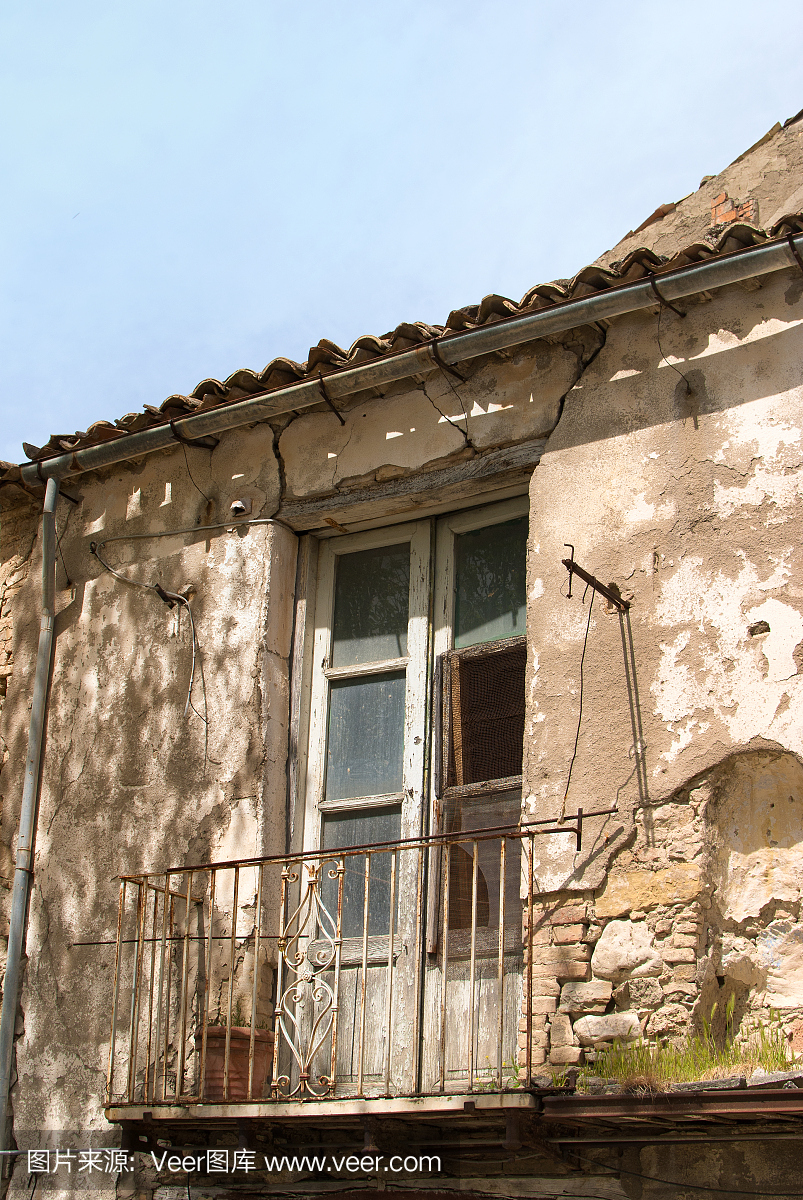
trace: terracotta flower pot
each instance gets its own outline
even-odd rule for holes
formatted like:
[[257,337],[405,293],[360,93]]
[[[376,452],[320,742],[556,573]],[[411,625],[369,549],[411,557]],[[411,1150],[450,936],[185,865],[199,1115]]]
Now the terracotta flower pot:
[[[227,1026],[209,1026],[206,1031],[206,1056],[202,1097],[207,1102],[224,1101],[224,1073]],[[228,1081],[228,1101],[242,1101],[248,1098],[249,1057],[251,1033],[250,1028],[233,1026],[231,1030]],[[256,1101],[262,1098],[272,1061],[274,1036],[273,1032],[257,1029],[254,1036],[254,1053],[251,1097]],[[198,1029],[193,1037],[200,1056],[203,1031]]]

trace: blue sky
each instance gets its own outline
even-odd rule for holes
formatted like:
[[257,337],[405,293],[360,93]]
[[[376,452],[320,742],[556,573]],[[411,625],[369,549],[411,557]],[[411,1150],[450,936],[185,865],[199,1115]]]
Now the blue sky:
[[517,299],[534,283],[571,275],[637,225],[660,203],[680,198],[803,105],[803,7],[798,3],[588,3],[452,0],[278,4],[271,0],[69,0],[6,0],[0,19],[2,318],[0,459],[20,461],[22,439],[35,444],[191,390],[204,377],[224,378],[239,366],[260,369],[277,354],[302,360],[322,336],[348,347],[361,333],[383,333],[405,319],[442,323],[449,311],[494,291]]

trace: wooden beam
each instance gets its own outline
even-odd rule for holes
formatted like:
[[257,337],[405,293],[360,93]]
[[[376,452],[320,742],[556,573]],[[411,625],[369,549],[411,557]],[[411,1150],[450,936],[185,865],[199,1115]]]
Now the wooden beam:
[[459,501],[510,486],[525,484],[539,461],[546,445],[546,437],[493,450],[445,467],[418,471],[398,479],[345,489],[330,495],[298,499],[286,498],[276,515],[299,531],[331,528],[331,520],[343,525],[403,514],[415,514],[417,510]]

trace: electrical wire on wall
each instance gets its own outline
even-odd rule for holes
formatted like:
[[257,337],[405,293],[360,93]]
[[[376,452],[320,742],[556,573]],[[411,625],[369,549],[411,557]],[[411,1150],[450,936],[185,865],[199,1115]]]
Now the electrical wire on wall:
[[116,578],[130,586],[153,592],[171,609],[178,605],[185,608],[188,616],[191,632],[192,660],[189,684],[183,715],[185,719],[191,710],[208,726],[208,715],[202,715],[194,705],[192,697],[196,669],[198,665],[202,683],[202,688],[204,699],[204,709],[206,714],[206,694],[201,661],[201,653],[189,598],[179,593],[167,591],[159,584],[142,583],[127,577],[112,567],[102,556],[99,548],[103,543],[90,542],[90,550],[100,563],[102,567]]
[[[158,583],[144,583],[130,578],[111,566],[100,552],[112,542],[146,540],[190,534],[205,533],[214,530],[260,525],[276,525],[286,528],[296,536],[295,532],[289,524],[277,518],[250,518],[245,520],[230,520],[203,526],[194,526],[178,529],[119,535],[102,540],[90,542],[89,549],[104,569],[123,583],[147,591],[152,591],[171,609],[177,606],[186,610],[190,626],[192,653],[190,677],[183,715],[185,720],[191,710],[204,724],[205,734],[205,762],[207,758],[209,718],[202,655],[190,602],[188,595],[167,590]],[[196,708],[193,699],[196,670],[200,678],[203,698],[203,714]]]

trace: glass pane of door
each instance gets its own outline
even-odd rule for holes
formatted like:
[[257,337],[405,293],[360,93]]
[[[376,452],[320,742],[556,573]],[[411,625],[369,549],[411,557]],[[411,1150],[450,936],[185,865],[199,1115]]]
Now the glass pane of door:
[[332,650],[332,667],[340,667],[362,663],[374,662],[406,656],[410,575],[410,544],[406,543],[376,548],[340,556],[338,560],[336,577]]
[[[322,839],[324,849],[335,849],[397,841],[400,836],[401,811],[399,805],[386,808],[370,809],[352,814],[328,814],[324,816]],[[369,886],[368,935],[373,936],[388,935],[390,927],[390,905],[392,850],[371,853]],[[366,855],[350,855],[344,860],[343,901],[341,930],[343,938],[362,937],[363,929],[366,868]],[[324,901],[329,909],[332,902],[336,904],[337,882],[324,879]],[[397,911],[399,885],[397,880]]]
[[330,692],[329,720],[325,800],[332,800],[398,793],[402,790],[406,675],[404,671],[333,681]]
[[454,646],[460,648],[475,644],[524,634],[526,630],[526,547],[529,519],[524,517],[457,535],[455,539],[455,574],[456,584]]

